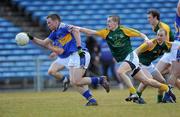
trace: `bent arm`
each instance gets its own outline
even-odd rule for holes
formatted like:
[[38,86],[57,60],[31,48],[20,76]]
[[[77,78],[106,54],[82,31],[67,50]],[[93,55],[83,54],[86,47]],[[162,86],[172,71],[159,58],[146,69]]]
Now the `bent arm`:
[[149,41],[148,37],[143,33],[140,33],[140,37],[144,39],[145,41]]
[[144,52],[148,50],[148,46],[147,43],[144,43],[142,44],[137,48],[133,51],[135,51],[137,55],[139,55]]
[[50,39],[47,38],[43,40],[38,38],[34,37],[32,41],[36,44],[48,49],[48,45],[52,43]]
[[146,44],[150,47],[152,47],[153,44],[151,40],[149,40],[147,36],[143,33],[140,33],[141,38],[143,38],[144,39]]
[[47,38],[43,40],[38,38],[34,37],[32,41],[36,44],[41,46],[54,52],[57,54],[61,54],[65,51],[64,50],[63,48],[59,48],[52,45],[52,41],[51,40]]
[[81,46],[81,39],[79,30],[75,28],[75,29],[72,30],[72,34],[73,34],[76,40],[76,44],[78,48],[79,47]]

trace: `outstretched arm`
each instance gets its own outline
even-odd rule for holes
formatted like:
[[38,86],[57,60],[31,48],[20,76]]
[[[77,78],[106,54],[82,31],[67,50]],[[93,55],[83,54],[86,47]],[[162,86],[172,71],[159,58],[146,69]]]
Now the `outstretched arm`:
[[96,35],[97,33],[97,31],[85,28],[81,28],[83,27],[79,28],[80,32],[87,33],[85,34],[92,35]]
[[178,16],[180,17],[180,0],[179,0],[177,6],[177,11],[176,11]]
[[34,37],[28,34],[28,35],[30,39],[31,41],[32,39],[32,42],[43,47],[52,51],[56,53],[57,54],[62,54],[64,51],[64,49],[60,48],[58,48],[52,45],[52,41],[51,40],[47,38],[43,40],[36,37]]

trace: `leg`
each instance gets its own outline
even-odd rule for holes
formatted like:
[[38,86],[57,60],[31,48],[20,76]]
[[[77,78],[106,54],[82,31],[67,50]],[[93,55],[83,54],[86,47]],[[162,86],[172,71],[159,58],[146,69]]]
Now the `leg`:
[[58,61],[54,61],[49,68],[48,73],[48,74],[53,76],[54,77],[58,80],[62,79],[63,77],[64,76],[57,71],[59,71],[63,69],[64,69],[64,65],[61,65],[56,62]]
[[133,85],[130,79],[127,74],[127,72],[132,71],[132,66],[131,68],[130,64],[133,65],[135,64],[128,62],[130,63],[126,62],[123,62],[119,68],[118,67],[118,71],[117,71],[120,76],[126,84],[127,85],[129,89],[130,95],[129,97],[124,100],[128,101],[132,101],[131,100],[135,101],[138,100],[138,95],[136,94],[136,90]]
[[[170,82],[172,86],[176,86],[174,85],[179,86],[180,84],[179,83],[180,79],[179,81],[180,77],[180,71],[179,73],[180,69],[180,62],[176,61],[172,61],[172,67],[171,71],[172,69],[171,73]],[[178,86],[178,88],[179,88],[179,87]]]
[[87,102],[86,106],[94,106],[98,105],[96,99],[94,99],[88,87],[88,85],[83,85],[81,86],[77,85],[79,81],[83,79],[82,76],[84,75],[85,69],[76,68],[72,68],[71,66],[70,71],[70,78],[71,78],[70,80],[73,87],[84,97],[85,97],[86,100],[88,100],[88,104]]
[[169,68],[171,65],[170,64],[160,60],[157,64],[156,67],[161,74],[164,75],[168,74],[169,72]]
[[180,90],[180,79],[177,79],[175,85],[176,83],[176,87]]
[[[140,98],[142,94],[142,93],[145,89],[145,88],[148,86],[143,84],[143,83],[140,83],[139,87],[138,85],[137,93],[139,96]],[[146,68],[142,68],[142,70],[147,77],[152,79],[153,78],[151,74],[150,74]],[[136,76],[135,77],[136,79]]]
[[[162,83],[166,83],[166,81],[163,77],[161,73],[155,68],[155,69],[152,73],[153,78]],[[163,98],[163,94],[159,89],[157,99],[157,103],[161,103]]]
[[173,103],[176,99],[175,95],[174,95],[166,84],[159,83],[159,82],[153,79],[148,79],[146,75],[144,74],[142,70],[140,70],[135,76],[137,80],[141,81],[143,84],[153,86],[151,87],[158,88],[160,92],[161,93],[166,92],[167,96],[168,94],[168,99],[169,97],[173,99],[171,100]]
[[50,75],[51,75],[56,78],[56,80],[64,81],[63,82],[63,92],[67,90],[69,86],[70,80],[69,82],[69,78],[59,73],[59,71],[64,69],[65,68],[64,64],[66,64],[66,59],[61,59],[59,58],[53,62],[49,68],[48,73]]

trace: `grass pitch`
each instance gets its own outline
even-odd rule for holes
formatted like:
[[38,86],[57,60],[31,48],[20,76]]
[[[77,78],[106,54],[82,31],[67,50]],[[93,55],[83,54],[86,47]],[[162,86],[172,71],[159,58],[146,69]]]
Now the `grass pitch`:
[[0,93],[0,117],[180,117],[180,91],[175,89],[174,91],[177,97],[177,104],[156,104],[156,98],[157,90],[153,89],[146,89],[143,95],[148,104],[140,105],[130,102],[125,102],[124,98],[125,99],[128,95],[128,90],[121,90],[115,89],[111,90],[111,92],[107,94],[104,90],[100,89],[98,90],[93,90],[94,97],[98,100],[99,105],[95,107],[88,107],[84,106],[86,100],[80,95],[76,92],[71,90],[66,92],[54,91],[46,91],[38,93],[36,92],[12,92]]

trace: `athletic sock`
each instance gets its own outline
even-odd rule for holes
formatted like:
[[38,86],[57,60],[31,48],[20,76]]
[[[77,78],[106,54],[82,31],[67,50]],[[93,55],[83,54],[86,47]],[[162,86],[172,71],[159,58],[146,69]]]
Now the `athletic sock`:
[[133,87],[129,88],[130,95],[131,94],[135,94],[136,93],[136,89]]
[[91,83],[92,85],[97,86],[98,84],[102,84],[103,80],[103,78],[101,77],[91,77]]
[[169,89],[168,86],[169,85],[161,84],[160,89],[160,91],[163,91],[168,92]]
[[92,98],[92,95],[90,91],[88,90],[87,90],[82,94],[84,98],[85,97],[88,101],[89,100]]
[[137,92],[137,94],[139,97],[140,98],[142,94],[142,92]]
[[157,95],[157,103],[158,103],[162,102],[163,96],[164,95]]

